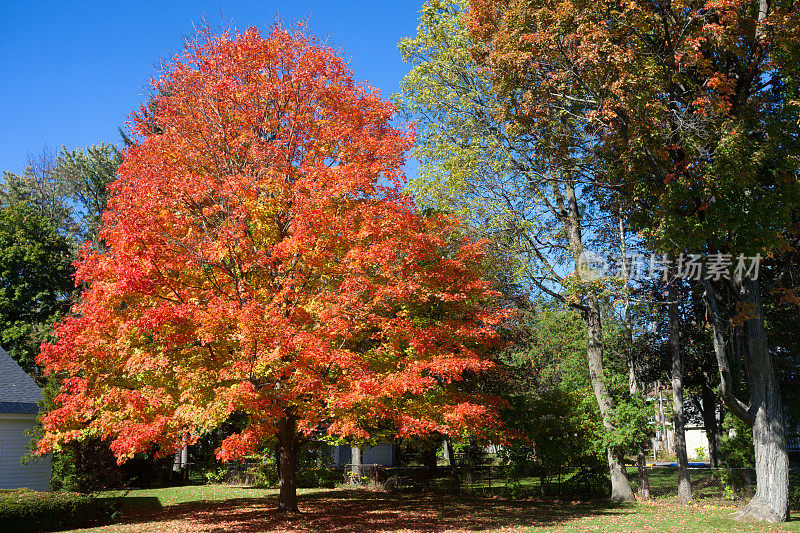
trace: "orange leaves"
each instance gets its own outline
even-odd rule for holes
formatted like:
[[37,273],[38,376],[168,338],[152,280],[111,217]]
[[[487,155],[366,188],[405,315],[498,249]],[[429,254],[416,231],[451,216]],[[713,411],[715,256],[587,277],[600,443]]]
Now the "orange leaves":
[[777,287],[772,289],[772,293],[778,296],[781,303],[793,305],[800,307],[800,294],[798,294],[798,290],[796,289],[785,287]]
[[[633,228],[645,228],[655,247],[689,249],[709,246],[751,248],[755,229],[772,234],[768,238],[780,242],[787,223],[770,216],[754,224],[755,209],[743,209],[736,198],[740,190],[758,189],[775,203],[763,212],[779,211],[796,197],[794,189],[766,186],[762,178],[785,163],[796,138],[794,108],[800,17],[793,2],[755,3],[743,0],[678,1],[664,4],[637,0],[605,2],[525,0],[470,0],[469,26],[480,43],[476,55],[521,135],[528,135],[542,164],[564,175],[582,175],[610,187],[604,202],[621,206]],[[702,211],[688,204],[708,198],[712,189],[716,198],[729,193],[732,200]],[[734,231],[730,230],[746,210],[749,218]],[[732,235],[741,240],[733,245]]]
[[[44,448],[80,436],[79,427],[114,439],[112,447],[120,460],[157,442],[168,448],[187,435],[210,430],[236,411],[250,422],[245,431],[226,440],[218,455],[227,461],[253,450],[273,435],[277,422],[291,413],[303,432],[323,430],[363,436],[378,423],[397,426],[402,433],[450,430],[445,414],[453,400],[447,386],[468,371],[486,370],[486,350],[498,341],[494,328],[504,316],[482,274],[483,245],[458,238],[457,222],[446,217],[422,218],[401,191],[403,157],[411,142],[411,133],[390,123],[394,108],[371,90],[354,83],[342,59],[307,36],[275,27],[265,39],[255,29],[189,44],[153,85],[156,92],[151,103],[133,119],[140,139],[128,149],[104,217],[106,250],[86,250],[78,265],[79,281],[89,286],[73,315],[58,326],[55,345],[45,345],[39,360],[52,372],[66,372],[74,381],[65,382],[60,408],[49,416]],[[453,423],[479,427],[479,419],[463,416]]]

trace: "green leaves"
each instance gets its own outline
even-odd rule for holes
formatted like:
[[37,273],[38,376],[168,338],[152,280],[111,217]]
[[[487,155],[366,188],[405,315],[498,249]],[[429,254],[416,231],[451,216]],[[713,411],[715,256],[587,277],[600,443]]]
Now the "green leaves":
[[67,240],[58,234],[54,225],[47,219],[23,204],[15,204],[0,208],[0,343],[17,362],[29,373],[35,374],[34,359],[38,352],[40,343],[48,338],[52,330],[52,323],[63,315],[68,309],[73,288],[71,258],[71,251]]

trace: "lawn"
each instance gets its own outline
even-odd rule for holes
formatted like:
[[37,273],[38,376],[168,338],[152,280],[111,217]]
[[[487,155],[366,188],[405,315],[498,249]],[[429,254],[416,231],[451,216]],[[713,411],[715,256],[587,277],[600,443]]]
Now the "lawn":
[[682,506],[668,500],[659,500],[653,503],[618,505],[540,500],[509,501],[500,498],[456,497],[428,494],[397,494],[367,491],[310,489],[301,492],[300,516],[286,516],[275,512],[275,490],[210,485],[131,491],[123,494],[105,493],[105,497],[120,496],[123,503],[123,523],[78,531],[85,533],[194,532],[309,532],[328,531],[337,533],[406,532],[584,532],[589,531],[622,532],[646,531],[651,532],[800,532],[800,518],[795,514],[792,522],[775,526],[739,523],[727,518],[734,507],[724,505]]

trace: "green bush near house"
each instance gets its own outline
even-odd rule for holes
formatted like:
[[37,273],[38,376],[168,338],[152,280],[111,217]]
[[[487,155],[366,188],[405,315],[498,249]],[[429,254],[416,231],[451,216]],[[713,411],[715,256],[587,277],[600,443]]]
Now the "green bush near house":
[[17,489],[13,490],[0,490],[0,523],[3,533],[21,533],[48,530],[64,529],[69,527],[86,526],[107,521],[113,517],[113,506],[108,502],[102,502],[85,494],[69,492],[39,492],[26,489]]
[[[298,488],[332,488],[344,482],[344,474],[342,470],[331,467],[330,463],[331,457],[329,447],[325,442],[314,442],[307,444],[297,455],[296,482]],[[279,487],[279,480],[274,451],[268,447],[263,453],[251,457],[257,460],[248,470],[248,477],[252,479],[255,487]],[[207,475],[208,482],[216,482]]]
[[332,488],[344,482],[344,473],[340,470],[332,469],[325,466],[312,467],[302,470],[297,473],[297,484],[298,488]]
[[[302,464],[299,460],[300,464],[296,473],[296,482],[298,488],[334,488],[335,486],[344,482],[344,475],[342,470],[333,469],[325,465]],[[254,474],[255,486],[262,487],[279,487],[279,481],[277,467],[273,461],[267,460],[256,464],[251,468]]]

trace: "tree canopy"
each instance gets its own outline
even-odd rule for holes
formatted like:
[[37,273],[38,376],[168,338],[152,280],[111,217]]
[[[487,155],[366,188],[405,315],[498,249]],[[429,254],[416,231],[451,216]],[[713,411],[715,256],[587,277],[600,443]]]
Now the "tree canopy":
[[94,435],[105,437],[121,461],[158,443],[166,453],[223,423],[234,412],[247,416],[247,428],[225,439],[217,455],[223,459],[237,459],[273,439],[281,450],[281,508],[296,510],[292,469],[298,445],[319,432],[363,438],[378,426],[397,435],[454,434],[492,427],[493,409],[480,399],[465,397],[450,385],[468,371],[477,373],[491,366],[483,352],[498,340],[494,327],[505,315],[481,273],[483,243],[465,240],[453,219],[443,216],[421,217],[401,190],[403,155],[413,139],[407,130],[390,125],[394,107],[354,81],[341,58],[306,35],[276,26],[265,39],[254,28],[238,35],[201,33],[153,83],[155,93],[147,110],[134,117],[137,137],[124,154],[99,234],[105,248],[86,247],[77,265],[77,280],[88,288],[70,316],[57,327],[55,343],[44,345],[38,360],[50,372],[65,372],[58,408],[46,416],[39,453],[58,449],[62,442]]
[[70,245],[67,240],[58,234],[55,225],[48,219],[38,214],[25,203],[16,203],[0,207],[0,343],[23,369],[39,379],[34,360],[39,351],[39,346],[51,333],[52,323],[63,316],[68,311],[73,287]]

